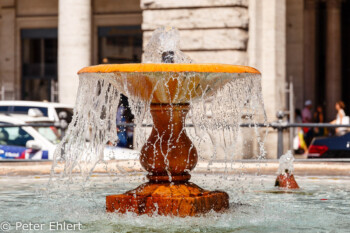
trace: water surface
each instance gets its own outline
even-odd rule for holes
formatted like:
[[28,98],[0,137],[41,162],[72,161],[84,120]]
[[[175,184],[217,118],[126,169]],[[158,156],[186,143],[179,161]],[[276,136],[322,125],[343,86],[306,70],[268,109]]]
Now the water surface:
[[42,232],[48,232],[49,222],[81,223],[82,232],[204,232],[341,232],[349,232],[350,226],[350,178],[318,177],[297,177],[298,182],[302,189],[291,193],[285,193],[273,187],[275,177],[269,176],[245,176],[239,177],[235,176],[224,178],[217,175],[206,175],[194,174],[192,180],[203,188],[224,190],[230,194],[230,210],[224,213],[210,213],[201,217],[190,217],[184,218],[157,216],[136,216],[130,213],[125,215],[105,213],[105,195],[121,193],[133,188],[143,182],[143,174],[135,174],[131,175],[110,177],[99,175],[93,175],[91,185],[82,190],[79,183],[71,186],[69,192],[62,188],[51,193],[50,197],[41,194],[45,188],[49,177],[0,177],[0,205],[2,209],[0,213],[0,222],[5,221],[11,223],[11,232],[22,232],[15,229],[16,222],[45,224]]

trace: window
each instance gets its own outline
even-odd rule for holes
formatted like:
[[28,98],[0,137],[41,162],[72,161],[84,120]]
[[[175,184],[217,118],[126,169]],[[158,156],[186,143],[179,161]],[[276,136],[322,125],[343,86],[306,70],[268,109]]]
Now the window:
[[[99,62],[100,64],[113,63],[137,63],[141,62],[142,52],[142,30],[140,25],[131,25],[127,26],[98,27]],[[117,146],[132,148],[133,138],[132,134],[133,128],[131,127],[124,127],[125,131],[120,131],[119,136],[120,142]],[[126,110],[123,113],[122,117],[127,123],[131,123],[133,119],[127,100],[125,96],[121,95],[122,98],[121,103]],[[127,131],[131,133],[126,134]]]
[[12,112],[14,113],[27,114],[28,114],[28,110],[32,108],[35,108],[40,110],[43,114],[43,116],[48,116],[48,109],[44,107],[40,107],[28,106],[15,106]]
[[57,54],[58,42],[57,38],[58,32],[57,28],[41,28],[37,29],[21,29],[21,45],[22,67],[22,100],[46,100],[54,102],[58,100],[57,97]]
[[0,129],[0,141],[1,145],[6,145],[21,146],[25,147],[28,140],[33,140],[35,139],[24,130],[20,127],[5,127]]
[[142,51],[142,31],[140,25],[133,26],[125,26],[103,27],[98,27],[99,45],[99,63],[137,63],[141,61]]
[[8,106],[0,106],[0,112],[8,112],[9,108]]
[[35,128],[41,135],[54,144],[60,143],[59,136],[57,128],[53,127],[35,127]]

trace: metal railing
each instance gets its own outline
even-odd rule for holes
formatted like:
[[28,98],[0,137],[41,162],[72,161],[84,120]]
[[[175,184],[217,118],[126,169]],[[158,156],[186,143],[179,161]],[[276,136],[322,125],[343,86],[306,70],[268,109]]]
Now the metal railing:
[[277,144],[278,146],[277,151],[277,155],[279,159],[282,155],[284,150],[283,147],[283,131],[288,128],[297,128],[299,127],[304,128],[302,127],[311,128],[350,128],[350,123],[349,125],[341,124],[320,123],[290,123],[286,121],[283,121],[284,115],[282,111],[278,111],[276,115],[278,119],[276,122],[270,123],[268,127],[271,127],[277,130],[278,134]]
[[[284,150],[283,141],[283,131],[287,129],[294,128],[302,127],[315,128],[313,127],[322,128],[350,128],[350,124],[348,125],[344,125],[325,123],[290,123],[283,120],[283,114],[277,114],[278,119],[276,122],[266,123],[259,123],[255,124],[243,123],[238,126],[246,128],[247,127],[272,128],[276,130],[278,134],[277,139],[277,153],[278,159],[282,155]],[[53,123],[40,123],[18,124],[0,124],[0,128],[9,127],[49,127],[53,126],[62,130],[62,137],[64,136],[64,132],[67,126],[58,122]],[[134,127],[137,125],[133,123],[117,123],[116,125],[120,127]],[[141,127],[153,127],[153,124],[142,124]],[[186,124],[185,127],[194,127],[194,124]]]
[[30,123],[28,124],[0,124],[0,128],[4,128],[19,127],[52,127],[61,128],[61,124],[59,123]]
[[[283,120],[284,116],[284,115],[283,113],[282,115],[280,111],[276,114],[278,119],[276,122],[266,123],[259,123],[255,124],[243,123],[238,126],[246,128],[248,127],[271,128],[276,129],[278,134],[277,139],[277,156],[278,160],[282,155],[284,150],[283,141],[284,143],[283,135],[283,131],[287,129],[294,128],[302,127],[313,128],[349,128],[350,130],[350,124],[348,125],[341,124],[319,123],[292,123]],[[117,126],[130,127],[135,127],[136,125],[132,123],[118,123]],[[142,124],[141,127],[151,127],[154,125],[150,124]],[[192,124],[186,124],[185,127],[194,127],[194,125]],[[315,159],[312,160],[315,161]]]

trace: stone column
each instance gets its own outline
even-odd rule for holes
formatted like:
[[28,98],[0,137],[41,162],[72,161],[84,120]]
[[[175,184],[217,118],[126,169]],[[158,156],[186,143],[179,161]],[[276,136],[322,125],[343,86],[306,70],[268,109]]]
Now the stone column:
[[59,93],[59,100],[60,102],[74,105],[79,82],[77,72],[80,68],[91,65],[91,0],[59,0],[59,13],[58,58],[58,71]]
[[315,105],[316,87],[316,8],[317,0],[305,0],[304,5],[304,66],[303,99],[302,103],[307,100],[311,100]]
[[[262,74],[262,89],[268,123],[276,120],[276,112],[279,110],[285,110],[286,106],[285,93],[286,71],[286,0],[249,0],[249,43],[248,47],[249,61],[249,65],[254,67],[260,70]],[[269,128],[269,135],[266,141],[265,146],[268,158],[277,158],[277,131]],[[288,148],[286,143],[284,148]]]
[[275,115],[278,110],[284,110],[285,106],[285,92],[286,70],[286,0],[264,0],[263,4],[260,0],[251,0],[249,3],[250,18],[249,33],[249,46],[248,50],[249,58],[249,65],[254,67],[260,70],[262,74],[262,84],[264,100],[266,104],[265,107],[268,117],[271,121],[276,119]]
[[[285,110],[286,106],[285,94],[286,70],[286,0],[250,0],[249,3],[250,18],[249,33],[249,65],[256,67],[262,72],[262,89],[268,123],[276,120],[276,112],[279,110]],[[269,135],[266,141],[265,146],[268,158],[277,158],[277,133],[274,129],[269,129]],[[288,148],[286,144],[283,148]]]
[[19,81],[16,78],[16,59],[15,55],[16,37],[16,30],[15,32],[16,24],[16,15],[15,0],[10,0],[8,1],[1,1],[1,18],[0,31],[1,31],[0,42],[0,92],[4,91],[4,99],[9,100],[13,100],[19,97],[20,91]]
[[334,106],[337,101],[341,100],[342,93],[341,82],[341,0],[327,0],[327,22],[326,55],[326,114],[327,121],[335,118],[336,112]]

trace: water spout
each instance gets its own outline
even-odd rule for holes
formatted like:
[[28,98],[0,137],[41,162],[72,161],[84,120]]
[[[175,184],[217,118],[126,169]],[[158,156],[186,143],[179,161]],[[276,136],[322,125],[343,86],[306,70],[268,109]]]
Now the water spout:
[[279,187],[289,189],[298,189],[299,187],[296,181],[295,180],[293,173],[294,171],[294,167],[293,163],[294,161],[294,157],[291,151],[289,150],[286,154],[282,155],[279,161],[279,165],[278,174],[275,184],[276,187]]

